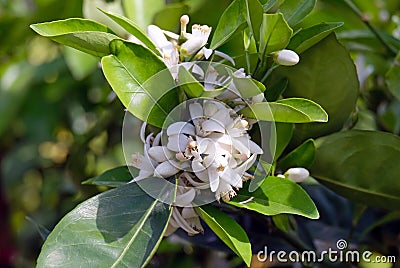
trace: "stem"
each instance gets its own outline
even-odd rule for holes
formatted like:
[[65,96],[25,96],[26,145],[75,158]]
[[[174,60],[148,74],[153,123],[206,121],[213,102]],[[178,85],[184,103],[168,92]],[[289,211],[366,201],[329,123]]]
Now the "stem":
[[364,15],[360,9],[354,4],[352,0],[344,0],[344,2],[360,19],[369,29],[376,37],[382,44],[392,56],[395,56],[397,51],[390,46],[385,40],[381,33],[378,32],[378,31],[369,21]]
[[275,69],[281,65],[274,65],[272,66],[271,66],[265,74],[260,81],[262,83],[264,83],[266,79],[267,79],[274,69]]

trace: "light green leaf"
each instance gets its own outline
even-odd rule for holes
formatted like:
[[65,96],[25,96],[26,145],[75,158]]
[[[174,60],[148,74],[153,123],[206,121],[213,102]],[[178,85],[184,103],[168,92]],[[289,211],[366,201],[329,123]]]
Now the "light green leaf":
[[203,85],[198,82],[193,76],[184,66],[180,66],[178,72],[178,79],[180,87],[181,87],[189,98],[196,98],[200,97],[203,93],[204,89]]
[[297,123],[320,122],[328,122],[328,116],[322,107],[316,103],[310,100],[299,98],[288,98],[269,103],[265,102],[252,104],[238,112],[249,118],[254,118],[259,120],[280,122],[289,123]]
[[277,214],[279,215],[274,215],[271,217],[275,226],[282,231],[287,233],[292,230],[291,224],[290,222],[289,215],[283,214]]
[[277,4],[278,0],[261,0],[261,2],[263,5],[263,11],[266,13]]
[[120,38],[113,34],[111,30],[105,26],[94,21],[76,18],[72,18],[70,19],[35,24],[29,25],[33,30],[42,36],[47,37],[57,42],[77,49],[90,54],[101,57],[110,54],[109,43],[114,39]]
[[221,16],[221,17],[215,30],[211,43],[210,48],[214,50],[229,40],[230,37],[237,32],[244,29],[246,27],[247,21],[246,11],[247,9],[245,0],[234,0],[228,7]]
[[91,55],[75,49],[70,47],[65,47],[64,51],[64,55],[66,63],[70,71],[75,79],[80,80],[84,79],[86,77],[96,69],[98,65],[99,59]]
[[316,149],[315,147],[314,140],[310,139],[309,139],[285,156],[278,164],[282,171],[285,171],[290,168],[299,167],[310,168],[315,158],[315,153]]
[[248,237],[246,233],[238,223],[232,218],[223,212],[212,206],[208,205],[204,206],[195,208],[197,212],[204,221],[227,246],[240,257],[243,259],[247,266],[250,266],[252,255],[251,245],[249,241]]
[[102,12],[131,34],[134,36],[155,53],[161,56],[160,53],[154,44],[142,30],[132,21],[125,17],[115,14],[101,10]]
[[336,39],[334,34],[332,34],[300,55],[300,61],[297,65],[289,67],[278,67],[273,73],[271,81],[266,81],[272,83],[284,77],[288,78],[289,82],[288,87],[283,94],[286,97],[300,97],[312,100],[319,104],[325,109],[329,116],[329,122],[325,124],[309,124],[296,126],[294,135],[294,139],[299,143],[309,138],[312,138],[336,131],[342,128],[354,108],[358,94],[358,80],[356,70],[353,62],[347,50]]
[[179,104],[178,94],[172,76],[161,59],[149,50],[141,45],[136,44],[119,40],[114,40],[111,45],[113,55],[103,57],[102,62],[103,71],[109,83],[123,104],[130,112],[141,120],[158,127],[162,127],[170,111]]
[[386,83],[390,92],[399,100],[400,100],[400,53],[398,53],[391,67],[387,73],[386,74]]
[[295,34],[291,39],[289,43],[287,48],[293,50],[299,54],[305,51],[311,47],[319,42],[326,37],[336,29],[342,26],[344,24],[341,22],[333,22],[331,23],[322,23],[312,26],[308,28],[302,29]]
[[268,216],[284,213],[300,215],[308,218],[315,219],[319,218],[319,213],[314,203],[307,193],[296,183],[287,179],[269,176],[264,181],[260,187],[255,192],[248,192],[247,187],[243,187],[234,198],[230,201],[228,203],[237,207],[249,209]]
[[[145,266],[157,249],[167,225],[172,211],[170,205],[152,198],[135,183],[131,183],[108,191],[91,198],[79,205],[61,220],[47,238],[37,261],[37,267],[140,267]],[[175,193],[167,192],[161,190],[159,195],[167,195],[169,201],[173,201]],[[146,180],[154,180],[154,188],[159,184],[159,179],[154,178]]]
[[289,25],[292,26],[296,25],[300,22],[314,9],[316,2],[316,0],[285,0],[282,4],[277,11],[277,12],[281,12],[284,16]]
[[84,184],[97,185],[101,186],[116,187],[123,185],[131,181],[133,177],[133,176],[137,176],[139,172],[139,170],[132,166],[121,166],[109,170],[96,177],[92,178],[89,179],[81,183]]
[[280,50],[286,48],[289,42],[292,35],[293,31],[287,23],[281,13],[276,14],[263,14],[263,19],[262,24],[260,30],[260,40],[259,57],[262,58],[266,55],[272,52]]
[[142,30],[146,29],[147,25],[151,24],[153,20],[154,15],[159,11],[165,6],[164,0],[122,0],[123,8],[127,17],[140,27]]
[[236,89],[240,92],[240,97],[247,99],[257,95],[265,91],[265,86],[260,82],[254,79],[250,78],[242,78],[235,76],[231,69],[226,69],[231,77]]
[[366,205],[398,210],[400,205],[400,170],[398,167],[400,160],[400,137],[388,133],[371,131],[351,130],[337,133],[315,140],[317,149],[315,160],[311,170],[313,176],[337,193],[342,195],[348,199],[360,202]]

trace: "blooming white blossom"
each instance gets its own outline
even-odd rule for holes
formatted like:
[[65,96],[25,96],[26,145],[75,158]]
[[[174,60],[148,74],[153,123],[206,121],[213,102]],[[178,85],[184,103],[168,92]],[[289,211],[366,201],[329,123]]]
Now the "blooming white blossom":
[[299,61],[300,60],[298,54],[295,52],[291,50],[284,49],[276,52],[274,52],[273,57],[275,62],[280,65],[287,66],[291,66],[296,65]]

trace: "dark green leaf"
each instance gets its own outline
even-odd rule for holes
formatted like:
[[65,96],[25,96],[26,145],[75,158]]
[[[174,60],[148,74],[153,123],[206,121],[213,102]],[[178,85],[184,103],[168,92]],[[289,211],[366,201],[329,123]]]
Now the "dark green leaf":
[[94,21],[88,20],[86,19],[73,18],[69,19],[35,24],[29,25],[33,30],[42,36],[47,37],[57,42],[77,49],[90,54],[101,57],[110,54],[109,45],[113,39],[117,39],[120,38],[113,34],[111,30],[105,26]]
[[279,99],[280,95],[286,90],[288,84],[288,80],[287,78],[283,78],[281,79],[269,87],[268,90],[265,91],[265,96],[266,100],[271,102],[276,100]]
[[284,232],[288,233],[292,229],[290,223],[289,215],[283,214],[279,214],[277,215],[273,215],[272,218],[274,225],[279,229]]
[[303,20],[314,8],[316,3],[316,0],[285,0],[282,5],[281,5],[277,11],[277,12],[281,12],[284,16],[287,22],[290,26],[293,26],[297,24]]
[[399,101],[400,99],[400,53],[398,53],[391,67],[387,73],[386,74],[386,82],[389,90]]
[[315,158],[315,145],[313,140],[309,139],[295,149],[283,158],[278,164],[282,171],[286,171],[287,169],[295,167],[299,167],[310,168]]
[[[95,196],[79,205],[62,219],[50,234],[45,242],[37,262],[38,267],[140,267],[145,265],[156,251],[167,225],[172,211],[170,205],[154,199],[145,192],[135,183],[130,183]],[[174,193],[164,191],[159,189],[159,196],[163,195],[164,200],[166,195],[169,201],[173,201]],[[154,187],[159,186],[159,178],[149,179],[154,181]]]
[[400,170],[397,165],[400,161],[400,138],[389,133],[357,130],[352,130],[333,134],[316,140],[316,144],[317,150],[315,160],[311,170],[312,175],[324,184],[333,190],[349,199],[361,202],[367,205],[380,207],[388,209],[399,209],[400,205]]
[[234,0],[224,12],[221,17],[215,30],[211,43],[210,48],[214,50],[229,40],[230,37],[237,32],[245,28],[247,23],[246,12],[247,9],[245,0]]
[[263,14],[263,19],[262,24],[260,30],[260,49],[259,47],[260,57],[262,57],[270,53],[276,51],[286,48],[289,42],[292,35],[293,31],[289,26],[281,13],[276,14]]
[[260,187],[255,192],[249,192],[245,187],[239,191],[237,196],[227,203],[239,207],[249,209],[268,216],[284,213],[300,215],[309,218],[316,219],[320,216],[314,203],[307,193],[297,184],[291,180],[269,176],[264,181]]
[[308,28],[302,29],[295,34],[291,39],[289,43],[287,48],[295,51],[300,54],[319,42],[326,37],[336,29],[342,26],[344,24],[341,22],[334,22],[330,23],[321,23]]
[[113,54],[102,58],[102,63],[103,71],[108,81],[126,108],[134,115],[140,119],[158,127],[162,127],[170,111],[179,104],[178,94],[172,76],[161,59],[149,50],[141,45],[136,44],[119,40],[115,40],[111,44]]
[[102,10],[101,11],[110,18],[117,23],[127,31],[134,36],[155,53],[161,56],[160,53],[156,47],[153,43],[141,29],[132,21],[125,17]]
[[328,117],[326,113],[321,106],[314,102],[306,99],[298,98],[288,98],[269,103],[265,102],[252,104],[245,108],[240,111],[243,115],[250,118],[254,118],[259,120],[280,122],[289,123],[297,123],[320,122],[328,122]]
[[223,212],[212,206],[206,205],[207,206],[197,207],[196,210],[200,216],[206,223],[225,244],[234,252],[243,259],[247,266],[250,266],[252,255],[251,245],[249,241],[248,237],[246,233],[238,223],[233,219]]
[[299,56],[301,61],[296,65],[289,67],[279,67],[273,72],[272,81],[277,81],[283,77],[287,77],[289,81],[288,87],[283,94],[286,97],[300,97],[309,99],[315,101],[325,109],[329,116],[329,122],[325,124],[311,124],[296,126],[294,137],[298,143],[310,138],[316,137],[336,131],[342,128],[354,108],[358,94],[358,78],[354,64],[348,52],[336,39],[334,34],[332,34]]
[[131,181],[133,177],[133,176],[138,175],[139,171],[139,170],[132,166],[128,167],[129,166],[120,166],[107,171],[96,177],[87,180],[81,183],[83,184],[87,184],[103,186],[116,187],[123,185]]

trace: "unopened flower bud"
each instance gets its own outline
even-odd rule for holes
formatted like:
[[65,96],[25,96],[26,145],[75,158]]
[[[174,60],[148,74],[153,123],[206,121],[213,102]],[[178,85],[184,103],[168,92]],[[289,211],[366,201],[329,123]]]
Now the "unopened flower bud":
[[295,51],[289,50],[284,49],[276,52],[274,52],[273,57],[275,62],[280,65],[287,66],[291,66],[296,65],[299,61],[299,57]]
[[186,28],[189,22],[189,16],[187,15],[183,15],[183,17],[182,15],[180,19],[181,25],[181,35],[185,35],[183,34],[186,33]]
[[308,176],[309,178],[309,172],[307,169],[303,168],[290,168],[284,173],[285,177],[293,181],[298,183],[303,182]]

